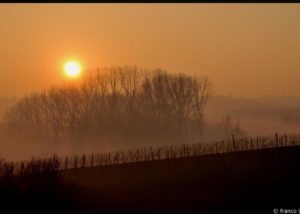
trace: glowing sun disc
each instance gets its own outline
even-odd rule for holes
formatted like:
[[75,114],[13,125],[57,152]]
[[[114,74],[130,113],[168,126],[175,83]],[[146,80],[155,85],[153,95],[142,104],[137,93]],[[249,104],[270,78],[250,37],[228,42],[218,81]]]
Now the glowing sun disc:
[[74,61],[70,61],[66,63],[64,67],[65,74],[68,76],[73,78],[76,77],[80,74],[81,70],[80,64],[78,62]]

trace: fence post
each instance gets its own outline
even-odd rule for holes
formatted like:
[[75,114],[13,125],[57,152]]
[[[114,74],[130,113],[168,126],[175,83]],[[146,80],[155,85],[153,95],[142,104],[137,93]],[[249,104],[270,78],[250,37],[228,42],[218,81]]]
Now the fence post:
[[65,169],[68,169],[68,157],[66,155],[65,162]]
[[94,165],[94,157],[92,152],[91,157],[91,167],[95,166]]
[[233,147],[234,153],[236,151],[235,138],[233,134],[232,137],[233,143]]
[[82,159],[82,165],[81,166],[82,168],[85,167],[85,161],[86,157],[84,153]]
[[228,137],[227,142],[227,152],[230,152],[230,139]]
[[287,135],[286,133],[284,137],[285,137],[285,146],[289,145],[288,144],[288,140]]
[[78,161],[77,159],[77,155],[75,155],[74,158],[74,168],[77,168],[78,164],[77,160]]
[[108,166],[110,164],[111,160],[111,155],[109,151],[108,156]]

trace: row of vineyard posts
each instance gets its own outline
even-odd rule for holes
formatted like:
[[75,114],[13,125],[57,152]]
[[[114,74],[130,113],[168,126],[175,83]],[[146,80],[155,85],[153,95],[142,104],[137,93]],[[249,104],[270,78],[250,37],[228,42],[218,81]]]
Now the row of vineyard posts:
[[37,173],[45,171],[49,172],[53,171],[64,170],[75,168],[102,166],[114,165],[130,163],[154,161],[165,159],[186,158],[197,157],[203,155],[224,153],[242,151],[256,150],[268,148],[273,148],[300,145],[300,134],[280,135],[280,136],[276,133],[274,137],[243,138],[236,140],[234,136],[230,139],[209,144],[199,143],[192,144],[170,145],[151,147],[146,147],[133,150],[109,152],[105,153],[97,153],[68,156],[61,158],[56,155],[42,158],[33,158],[29,161],[25,161],[12,163],[7,163],[4,161],[0,161],[0,171],[1,175],[6,175],[30,173]]

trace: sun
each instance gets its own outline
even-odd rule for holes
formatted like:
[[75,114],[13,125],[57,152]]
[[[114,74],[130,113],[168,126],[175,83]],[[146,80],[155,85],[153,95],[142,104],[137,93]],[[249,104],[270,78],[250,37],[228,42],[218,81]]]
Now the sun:
[[81,68],[80,64],[76,61],[69,61],[65,64],[64,69],[65,73],[68,77],[75,78],[79,76],[81,72]]

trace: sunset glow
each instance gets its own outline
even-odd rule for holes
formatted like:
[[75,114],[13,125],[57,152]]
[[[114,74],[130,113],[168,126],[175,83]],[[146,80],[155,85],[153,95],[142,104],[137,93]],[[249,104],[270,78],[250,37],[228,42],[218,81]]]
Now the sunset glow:
[[79,63],[75,61],[69,61],[65,64],[64,69],[65,73],[68,77],[75,78],[79,76],[81,72],[81,67]]
[[299,186],[300,143],[300,4],[290,3],[260,3],[206,4],[143,2],[93,4],[85,3],[23,4],[0,3],[0,210],[72,210],[76,211],[93,210],[108,212],[152,211],[182,212],[186,210],[219,212],[223,209],[237,212],[300,213]]

